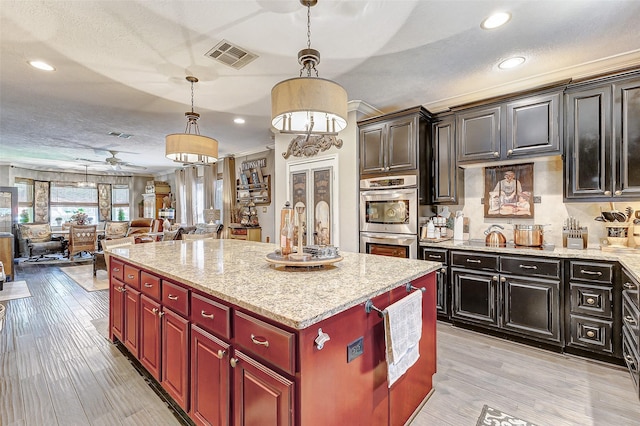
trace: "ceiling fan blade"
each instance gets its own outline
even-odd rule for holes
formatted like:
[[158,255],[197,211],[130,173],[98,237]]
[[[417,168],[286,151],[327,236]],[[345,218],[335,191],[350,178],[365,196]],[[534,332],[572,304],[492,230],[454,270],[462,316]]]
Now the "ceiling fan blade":
[[103,161],[89,159],[83,158],[76,158],[73,160],[77,161],[81,161],[95,163],[102,163]]
[[138,169],[146,169],[146,167],[132,164],[127,162],[121,162],[118,164],[129,168]]

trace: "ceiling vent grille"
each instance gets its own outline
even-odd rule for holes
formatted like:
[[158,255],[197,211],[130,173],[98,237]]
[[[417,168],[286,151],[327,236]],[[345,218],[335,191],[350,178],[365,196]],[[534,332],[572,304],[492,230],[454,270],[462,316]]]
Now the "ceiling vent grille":
[[224,39],[204,55],[235,69],[240,69],[258,57],[256,54],[251,53],[244,49],[225,40]]
[[125,139],[128,139],[132,137],[133,135],[120,132],[112,132],[114,131],[110,132],[109,131],[108,135],[117,137]]

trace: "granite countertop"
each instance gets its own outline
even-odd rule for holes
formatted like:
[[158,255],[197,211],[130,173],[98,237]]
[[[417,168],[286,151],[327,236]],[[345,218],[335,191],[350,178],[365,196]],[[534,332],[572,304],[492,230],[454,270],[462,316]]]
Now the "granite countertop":
[[273,244],[226,239],[217,240],[205,239],[192,241],[174,241],[140,244],[112,249],[111,255],[163,276],[191,286],[206,293],[296,329],[304,329],[324,319],[364,302],[368,299],[388,291],[438,269],[441,264],[436,262],[395,258],[365,254],[341,252],[343,260],[323,269],[279,270],[266,261],[265,257],[278,247]]
[[485,252],[500,254],[513,254],[542,257],[595,260],[614,261],[620,262],[635,279],[640,280],[640,249],[624,249],[616,251],[604,251],[599,248],[588,248],[583,250],[569,249],[561,247],[553,247],[553,249],[525,248],[521,247],[489,247],[465,241],[460,241],[448,240],[440,242],[420,242],[420,247],[428,247],[446,249],[452,249]]

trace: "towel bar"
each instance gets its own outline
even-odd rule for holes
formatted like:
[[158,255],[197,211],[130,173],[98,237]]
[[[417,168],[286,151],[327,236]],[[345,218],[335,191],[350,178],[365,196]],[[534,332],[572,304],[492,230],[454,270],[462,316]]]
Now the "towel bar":
[[411,285],[411,283],[407,283],[406,285],[406,289],[407,293],[409,293],[413,290],[418,290],[418,289],[425,293],[426,289],[425,287],[418,288]]
[[373,303],[371,299],[368,299],[365,304],[365,309],[366,313],[371,313],[372,310],[376,311],[380,317],[383,317],[384,313],[384,311],[380,309],[373,305]]

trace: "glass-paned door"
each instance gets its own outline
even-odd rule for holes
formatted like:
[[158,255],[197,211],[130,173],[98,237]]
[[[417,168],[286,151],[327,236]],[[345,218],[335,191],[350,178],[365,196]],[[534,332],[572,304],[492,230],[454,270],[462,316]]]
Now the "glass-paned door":
[[11,233],[12,231],[13,224],[18,222],[18,193],[17,188],[9,187],[0,187],[0,232],[6,232]]

